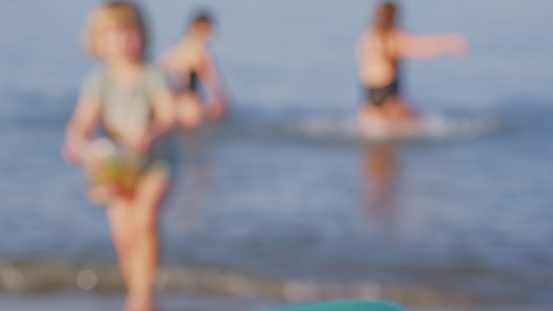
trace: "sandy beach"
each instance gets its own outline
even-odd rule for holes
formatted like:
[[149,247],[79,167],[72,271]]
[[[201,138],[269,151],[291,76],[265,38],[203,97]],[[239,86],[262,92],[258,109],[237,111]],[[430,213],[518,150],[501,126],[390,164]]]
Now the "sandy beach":
[[[77,292],[73,293],[48,294],[34,296],[18,295],[0,295],[0,311],[49,311],[68,310],[91,311],[117,311],[122,310],[124,301],[124,295],[82,293]],[[268,306],[269,304],[258,301],[236,300],[221,298],[181,295],[165,295],[158,298],[159,311],[176,311],[185,310],[189,311],[216,310],[236,311],[247,310],[254,310]]]

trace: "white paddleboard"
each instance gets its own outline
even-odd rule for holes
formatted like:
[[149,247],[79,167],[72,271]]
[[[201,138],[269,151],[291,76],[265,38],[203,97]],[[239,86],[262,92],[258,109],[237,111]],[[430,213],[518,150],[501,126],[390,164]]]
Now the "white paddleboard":
[[400,130],[394,130],[390,127],[383,124],[374,124],[361,129],[357,118],[314,117],[297,122],[288,127],[289,132],[293,134],[308,138],[325,139],[323,138],[334,139],[374,141],[390,140],[401,141],[419,140],[424,141],[449,140],[471,138],[481,136],[495,131],[500,128],[500,121],[489,119],[463,119],[448,117],[440,115],[427,115],[422,117],[417,122]]

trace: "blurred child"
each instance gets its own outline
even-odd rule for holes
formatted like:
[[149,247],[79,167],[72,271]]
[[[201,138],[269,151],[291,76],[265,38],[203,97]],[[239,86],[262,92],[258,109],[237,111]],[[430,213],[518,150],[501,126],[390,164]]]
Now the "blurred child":
[[142,158],[140,170],[133,185],[133,192],[121,192],[113,191],[103,198],[106,204],[113,239],[121,268],[128,290],[128,296],[125,311],[153,311],[153,287],[158,261],[158,231],[157,227],[159,207],[169,184],[170,172],[170,158],[168,133],[173,125],[173,99],[162,72],[147,64],[144,59],[148,43],[147,31],[144,19],[135,5],[126,1],[113,1],[96,9],[91,15],[86,31],[86,50],[101,62],[101,66],[87,77],[83,86],[78,104],[67,128],[63,153],[67,161],[77,164],[87,164],[82,161],[90,156],[91,138],[99,124],[116,148]]
[[362,129],[370,132],[376,128],[382,127],[396,131],[407,129],[417,121],[417,114],[406,105],[400,93],[401,88],[400,69],[400,60],[406,58],[425,58],[438,56],[443,54],[464,55],[467,51],[466,39],[459,35],[423,36],[416,36],[408,34],[398,28],[398,9],[393,3],[385,1],[379,6],[373,26],[363,34],[358,47],[358,52],[361,80],[366,89],[366,103],[360,112],[360,121]]
[[[220,75],[208,49],[208,45],[213,33],[213,21],[207,13],[201,13],[196,15],[188,32],[177,45],[168,51],[162,59],[163,67],[171,73],[177,94],[177,120],[183,128],[196,128],[203,124],[206,120],[219,121],[226,115],[228,108],[223,85]],[[211,99],[209,103],[204,103],[199,95],[200,87],[200,80],[205,90],[209,91]]]

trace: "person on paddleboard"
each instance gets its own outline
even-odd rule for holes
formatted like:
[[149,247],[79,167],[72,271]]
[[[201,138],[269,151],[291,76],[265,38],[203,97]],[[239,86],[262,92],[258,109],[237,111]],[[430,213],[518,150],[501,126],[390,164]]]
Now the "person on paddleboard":
[[359,41],[357,48],[360,78],[365,90],[365,103],[360,113],[360,124],[363,131],[370,132],[376,129],[394,131],[408,130],[418,119],[416,112],[407,106],[401,95],[400,61],[404,58],[427,58],[448,54],[462,56],[466,54],[468,50],[467,40],[462,35],[454,34],[427,36],[416,36],[405,32],[398,27],[398,8],[393,2],[385,1],[379,5],[373,25],[363,34]]

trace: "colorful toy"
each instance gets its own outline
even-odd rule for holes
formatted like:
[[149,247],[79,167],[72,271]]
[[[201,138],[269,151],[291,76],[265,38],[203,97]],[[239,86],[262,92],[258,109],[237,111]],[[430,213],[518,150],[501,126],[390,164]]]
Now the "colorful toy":
[[122,147],[117,145],[107,138],[100,138],[89,145],[83,157],[84,170],[89,184],[89,195],[92,202],[100,205],[109,203],[115,196],[120,197],[132,197],[142,170],[144,163],[144,158]]

